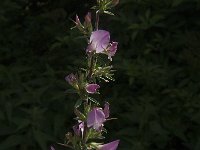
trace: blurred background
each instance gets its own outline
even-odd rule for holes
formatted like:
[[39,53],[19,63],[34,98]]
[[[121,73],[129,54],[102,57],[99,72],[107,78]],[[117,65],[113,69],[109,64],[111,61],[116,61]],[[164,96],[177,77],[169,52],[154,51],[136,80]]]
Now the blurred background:
[[[107,122],[108,133],[106,141],[121,139],[119,150],[200,150],[200,34],[200,0],[121,0],[119,5],[113,11],[117,16],[101,16],[100,27],[111,32],[111,40],[120,42],[118,51],[112,63],[117,71],[115,75],[116,82],[105,85],[101,88],[102,99],[111,102],[111,115],[119,119]],[[71,87],[65,82],[64,77],[82,65],[85,58],[85,48],[87,43],[78,37],[80,35],[77,30],[70,30],[74,25],[71,20],[77,13],[82,21],[89,8],[94,5],[95,0],[1,0],[0,5],[0,150],[48,150],[50,145],[55,145],[57,150],[64,150],[65,148],[56,145],[56,142],[63,142],[65,133],[71,130],[73,123],[73,109],[77,96],[64,92]]]

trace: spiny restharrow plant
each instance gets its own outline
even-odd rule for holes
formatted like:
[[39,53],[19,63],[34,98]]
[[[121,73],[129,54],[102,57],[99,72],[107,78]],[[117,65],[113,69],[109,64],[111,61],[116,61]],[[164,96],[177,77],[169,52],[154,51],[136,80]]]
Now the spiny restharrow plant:
[[[107,83],[114,80],[113,78],[114,72],[113,67],[110,63],[117,50],[118,42],[110,42],[110,33],[107,31],[99,28],[100,15],[103,14],[114,15],[110,10],[118,4],[120,0],[97,0],[96,6],[92,7],[93,10],[95,10],[94,21],[92,19],[92,14],[89,12],[86,14],[84,24],[80,21],[78,16],[76,14],[75,24],[75,28],[77,28],[85,38],[88,44],[85,49],[87,58],[86,56],[87,66],[84,68],[80,68],[78,72],[67,75],[65,79],[72,86],[74,91],[78,94],[80,98],[75,104],[74,109],[76,124],[72,127],[73,131],[66,134],[66,138],[65,143],[60,145],[76,150],[116,150],[119,143],[119,139],[106,144],[103,143],[104,135],[107,131],[104,125],[107,121],[115,118],[110,118],[109,103],[105,102],[103,107],[101,107],[100,102],[96,99],[96,95],[99,94],[100,85],[98,84],[102,81],[105,81]],[[52,150],[55,148],[51,147]],[[105,59],[105,55],[107,58]]]

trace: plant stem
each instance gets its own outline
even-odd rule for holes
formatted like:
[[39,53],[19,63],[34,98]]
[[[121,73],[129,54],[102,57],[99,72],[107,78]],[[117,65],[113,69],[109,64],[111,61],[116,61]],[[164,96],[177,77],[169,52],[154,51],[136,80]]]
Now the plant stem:
[[95,26],[96,30],[98,30],[99,24],[99,11],[96,11],[96,21]]
[[93,53],[90,57],[89,71],[88,78],[89,83],[90,82],[92,78],[94,67],[94,56]]

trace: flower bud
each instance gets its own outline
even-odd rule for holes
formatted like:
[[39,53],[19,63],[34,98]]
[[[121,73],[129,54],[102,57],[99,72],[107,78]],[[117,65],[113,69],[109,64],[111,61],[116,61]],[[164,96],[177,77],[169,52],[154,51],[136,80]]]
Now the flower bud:
[[97,84],[87,84],[85,88],[87,92],[88,93],[93,94],[97,92],[97,90],[101,87]]
[[112,0],[113,7],[114,6],[115,6],[119,4],[119,0]]
[[74,85],[77,81],[76,75],[75,75],[72,73],[68,75],[65,77],[65,79],[70,85]]
[[85,17],[85,21],[86,25],[90,25],[91,23],[91,13],[89,11]]
[[84,128],[84,122],[79,122],[78,124],[73,126],[74,133],[78,136],[83,136]]

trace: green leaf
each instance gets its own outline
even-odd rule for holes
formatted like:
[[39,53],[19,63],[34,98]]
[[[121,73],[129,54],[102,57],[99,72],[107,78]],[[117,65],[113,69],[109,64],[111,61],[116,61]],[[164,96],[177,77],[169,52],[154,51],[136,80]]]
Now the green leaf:
[[77,109],[75,107],[74,112],[80,120],[85,121],[86,120],[86,116],[81,112]]
[[88,97],[88,99],[98,105],[100,105],[100,103],[95,99],[91,97]]
[[104,11],[105,14],[113,15],[114,17],[114,13],[108,11]]
[[77,100],[74,107],[77,108],[80,106],[81,106],[82,102],[82,100],[80,99],[78,100]]

